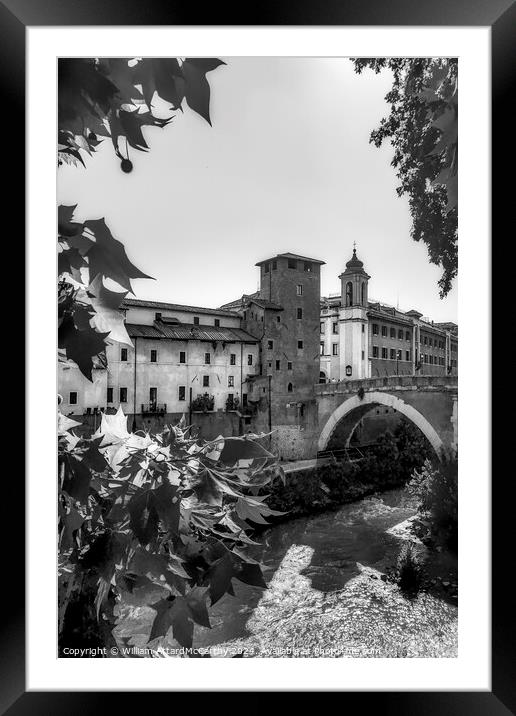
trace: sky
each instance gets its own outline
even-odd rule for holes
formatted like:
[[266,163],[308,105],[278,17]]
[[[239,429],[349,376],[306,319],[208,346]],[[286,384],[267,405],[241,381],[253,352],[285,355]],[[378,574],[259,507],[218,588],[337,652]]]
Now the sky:
[[408,310],[415,308],[434,321],[457,321],[457,286],[444,300],[440,299],[437,283],[442,271],[428,261],[426,245],[410,239],[411,222],[407,199],[396,195],[398,181],[390,164],[393,151],[389,144],[379,149],[369,143],[369,135],[390,109],[383,99],[391,84],[389,72],[356,74],[348,58],[225,58],[225,65],[209,73],[212,126],[186,106],[165,129],[144,128],[150,152],[129,151],[135,169],[129,174],[123,173],[110,141],[105,141],[94,156],[85,158],[87,169],[65,165],[58,170],[58,203],[77,204],[76,219],[81,220],[104,217],[115,238],[123,242],[131,262],[156,280],[133,280],[136,298],[215,308],[258,288],[257,262],[279,253],[291,252],[326,261],[321,273],[321,294],[326,295],[340,291],[338,276],[353,252],[353,242],[369,276],[369,297]]

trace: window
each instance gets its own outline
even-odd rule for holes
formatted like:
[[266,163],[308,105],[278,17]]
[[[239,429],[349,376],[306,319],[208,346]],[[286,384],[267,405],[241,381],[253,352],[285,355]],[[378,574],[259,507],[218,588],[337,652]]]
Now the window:
[[397,350],[396,356],[397,358],[397,360],[401,361],[402,359],[402,352],[401,350]]
[[372,331],[373,335],[379,335],[379,328],[378,324],[373,324],[372,327]]
[[365,358],[365,353],[362,349],[361,354],[361,359],[364,360]]
[[156,363],[157,361],[157,350],[155,349],[151,349],[150,354],[150,362],[152,362]]
[[292,362],[287,362],[287,370],[291,371],[292,369]]
[[287,390],[289,393],[293,392],[293,384],[289,382],[287,386]]
[[387,359],[388,356],[387,349],[386,347],[382,347],[381,351],[381,355],[382,359]]
[[395,349],[391,348],[390,351],[390,359],[393,360],[396,358],[396,354]]
[[365,333],[365,324],[362,324],[362,327],[361,332],[364,333]]
[[230,365],[236,365],[236,354],[231,353],[230,356]]
[[399,329],[401,330],[398,330],[398,338],[399,340],[403,340],[403,330]]
[[112,403],[113,401],[113,389],[112,387],[108,387],[107,390],[107,401],[108,403]]
[[365,283],[362,283],[361,286],[361,304],[364,305],[365,305]]
[[273,340],[268,340],[267,343],[267,349],[269,350],[273,350],[274,345]]
[[296,295],[300,296],[303,295],[303,287],[301,284],[297,284],[299,285],[296,285]]
[[198,316],[194,316],[193,319],[193,324],[195,325],[199,325],[199,318]]
[[395,338],[396,336],[396,329],[394,327],[390,327],[390,338]]
[[332,353],[334,356],[338,355],[338,343],[333,343],[332,346]]
[[128,352],[127,348],[121,348],[120,355],[120,360],[125,362],[128,358]]
[[309,262],[304,262],[304,271],[307,272],[312,272],[312,264]]
[[242,396],[242,401],[243,407],[247,407],[248,403],[248,397],[247,393],[244,393]]
[[203,378],[203,387],[209,387],[209,375],[204,375]]
[[424,345],[427,345],[428,343],[428,341],[427,336],[424,336]]
[[297,346],[299,350],[301,350],[305,347],[304,346],[303,340],[298,340],[297,342]]
[[381,333],[382,337],[387,337],[387,326],[383,325],[382,325],[381,329]]
[[156,312],[155,315],[155,321],[160,321],[162,317],[162,313],[160,312]]
[[205,364],[210,364],[211,362],[211,355],[208,351],[206,354],[205,352],[205,356],[204,360]]
[[243,317],[244,321],[247,320],[247,311],[244,311],[243,313]]
[[185,362],[186,364],[186,352],[184,351],[180,351],[179,356],[179,362],[184,364]]
[[277,323],[280,323],[281,319],[280,315],[277,315],[276,318]]
[[288,265],[287,263],[289,269],[296,269],[297,267],[297,263],[294,259],[290,259],[289,257],[288,261]]
[[408,349],[405,353],[406,357],[406,361],[410,361],[410,352]]
[[297,319],[302,319],[303,317],[303,309],[298,307],[297,310]]
[[234,376],[228,376],[228,387],[234,387]]
[[379,351],[378,350],[378,346],[373,346],[372,351],[373,358],[378,358]]
[[334,334],[338,334],[338,323],[336,322],[335,321],[332,325],[332,333]]
[[248,354],[247,359],[247,363],[249,366],[253,365],[253,356],[252,354]]
[[268,361],[267,364],[268,368],[271,369],[272,367],[272,361]]
[[277,260],[273,260],[272,263],[272,270],[277,270]]
[[324,342],[320,342],[320,355],[324,355]]
[[220,319],[216,318],[214,320],[214,326],[216,327],[220,327]]
[[410,333],[411,332],[407,331],[405,333],[405,340],[408,341],[410,340]]
[[69,404],[72,405],[76,405],[78,401],[78,395],[77,391],[71,391],[69,394]]
[[280,360],[276,360],[275,363],[275,367],[276,371],[279,371],[280,369]]
[[179,386],[178,389],[178,397],[179,401],[185,401],[186,399],[186,387],[184,386]]
[[152,386],[149,390],[149,401],[151,405],[155,405],[157,402],[157,388]]
[[323,334],[325,333],[325,326],[324,322],[321,322],[320,325],[320,333]]
[[269,273],[270,267],[269,261],[264,264],[264,273]]
[[353,290],[352,283],[348,282],[346,285],[345,297],[346,301],[345,303],[346,307],[349,307],[353,305]]
[[119,392],[119,402],[122,403],[126,403],[127,401],[127,388],[125,387],[120,387]]

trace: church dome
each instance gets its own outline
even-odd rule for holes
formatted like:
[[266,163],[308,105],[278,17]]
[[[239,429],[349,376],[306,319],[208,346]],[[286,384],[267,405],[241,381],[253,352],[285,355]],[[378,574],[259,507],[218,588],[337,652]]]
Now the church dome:
[[356,248],[354,248],[353,251],[353,255],[351,259],[346,263],[346,269],[353,270],[363,269],[363,262],[358,259],[356,253]]

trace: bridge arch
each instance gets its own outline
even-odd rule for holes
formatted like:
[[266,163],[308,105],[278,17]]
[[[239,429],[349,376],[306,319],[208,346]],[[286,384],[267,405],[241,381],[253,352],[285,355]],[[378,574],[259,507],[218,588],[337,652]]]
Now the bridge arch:
[[349,423],[349,430],[348,441],[361,418],[376,405],[384,405],[393,408],[417,426],[429,441],[436,453],[440,457],[443,446],[443,442],[435,429],[430,423],[420,412],[397,396],[381,391],[365,392],[362,398],[357,395],[350,397],[338,406],[328,418],[321,432],[318,443],[318,451],[325,451],[333,433],[338,424],[347,419]]

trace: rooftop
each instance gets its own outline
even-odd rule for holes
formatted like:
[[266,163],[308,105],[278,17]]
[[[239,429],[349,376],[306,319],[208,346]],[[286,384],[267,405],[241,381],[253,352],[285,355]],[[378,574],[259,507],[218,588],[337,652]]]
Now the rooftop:
[[149,308],[156,309],[171,310],[210,315],[223,315],[236,317],[239,315],[232,311],[221,308],[218,309],[212,308],[191,306],[179,304],[168,303],[149,300],[137,299],[125,299],[120,307],[123,309],[127,309],[133,307]]
[[274,259],[281,258],[294,259],[313,263],[321,265],[325,265],[325,262],[320,260],[288,252],[286,253],[282,253],[256,263],[255,266],[260,266],[265,263]]
[[185,341],[193,340],[202,341],[232,343],[236,342],[251,343],[257,343],[259,340],[240,328],[227,328],[186,324],[165,324],[157,321],[154,325],[130,324],[126,324],[126,330],[131,338],[138,338],[171,339]]

